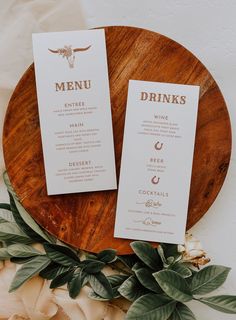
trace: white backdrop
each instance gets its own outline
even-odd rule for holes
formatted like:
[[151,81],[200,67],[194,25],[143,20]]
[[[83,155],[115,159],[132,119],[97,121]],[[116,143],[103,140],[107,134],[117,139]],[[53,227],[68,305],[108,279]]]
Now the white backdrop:
[[[195,54],[207,67],[217,82],[224,96],[230,113],[233,133],[233,151],[229,171],[223,187],[215,202],[206,215],[191,231],[201,240],[213,263],[226,265],[233,268],[226,283],[216,294],[222,293],[236,294],[236,199],[235,195],[236,185],[236,162],[235,143],[234,139],[236,126],[235,90],[236,80],[236,0],[230,0],[94,0],[0,0],[0,120],[1,130],[8,100],[14,87],[27,66],[32,62],[31,39],[31,32],[70,30],[100,26],[115,25],[126,25],[146,28],[163,34],[179,42]],[[235,315],[227,315],[214,311],[203,305],[192,303],[190,304],[199,320],[215,319],[216,320],[235,319]],[[1,180],[0,189],[0,200],[7,200],[7,195]],[[1,149],[0,163],[2,172],[4,169],[3,158]]]

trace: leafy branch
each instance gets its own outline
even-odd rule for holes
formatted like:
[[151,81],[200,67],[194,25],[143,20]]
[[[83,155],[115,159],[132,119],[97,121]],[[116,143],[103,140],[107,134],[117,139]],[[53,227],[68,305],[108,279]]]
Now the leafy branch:
[[[40,275],[43,278],[49,280],[51,290],[66,284],[71,298],[76,298],[83,286],[88,285],[91,289],[89,295],[91,299],[106,301],[123,297],[132,302],[126,316],[127,320],[141,319],[152,320],[156,319],[165,320],[187,320],[196,319],[191,310],[187,307],[186,303],[193,300],[206,305],[221,312],[232,314],[236,314],[236,296],[230,295],[204,296],[219,288],[226,280],[231,268],[223,266],[213,265],[205,267],[200,270],[184,258],[177,245],[167,244],[160,244],[157,248],[153,248],[149,243],[141,241],[132,242],[131,246],[134,254],[126,256],[118,256],[114,249],[107,249],[96,254],[82,253],[58,241],[53,237],[45,232],[31,217],[19,202],[11,186],[7,175],[5,174],[4,179],[8,189],[11,204],[1,203],[0,208],[4,210],[0,214],[0,260],[9,260],[22,266],[16,273],[9,290],[11,292],[16,290],[27,281],[36,275]],[[107,265],[120,272],[110,276],[106,276],[103,271]],[[34,246],[34,243],[40,243],[42,246]]]

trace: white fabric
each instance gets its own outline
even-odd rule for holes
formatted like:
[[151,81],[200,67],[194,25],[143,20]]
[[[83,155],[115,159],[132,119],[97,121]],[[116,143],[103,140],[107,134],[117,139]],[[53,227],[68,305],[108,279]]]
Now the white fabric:
[[[86,286],[82,289],[76,300],[70,299],[66,286],[51,290],[49,288],[49,282],[37,276],[29,280],[13,293],[8,293],[8,290],[18,267],[14,264],[7,261],[0,264],[0,320],[8,320],[72,320],[124,320],[125,315],[130,303],[122,299],[114,300],[114,302],[108,302],[96,301],[87,297],[91,289]],[[109,274],[115,273],[110,268]]]

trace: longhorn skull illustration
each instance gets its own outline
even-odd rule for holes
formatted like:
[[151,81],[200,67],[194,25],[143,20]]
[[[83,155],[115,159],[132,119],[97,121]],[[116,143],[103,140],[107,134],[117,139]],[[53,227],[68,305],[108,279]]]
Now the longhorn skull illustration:
[[58,54],[64,58],[66,57],[67,60],[70,68],[74,68],[75,56],[74,52],[84,51],[88,50],[91,46],[91,45],[87,47],[83,48],[77,48],[73,49],[71,45],[70,46],[66,46],[66,45],[62,48],[60,48],[56,50],[48,49],[51,53],[55,53]]

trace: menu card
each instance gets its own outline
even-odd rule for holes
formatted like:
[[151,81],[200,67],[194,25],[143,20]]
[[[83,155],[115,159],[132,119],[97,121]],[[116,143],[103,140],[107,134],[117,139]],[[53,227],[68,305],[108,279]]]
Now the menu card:
[[198,107],[199,87],[197,86],[163,83],[129,80],[129,86],[128,97],[120,176],[115,229],[115,237],[172,243],[184,243],[188,205],[196,125]]
[[33,34],[33,46],[40,124],[48,195],[104,190],[116,188],[116,179],[113,138],[111,112],[105,38],[104,29],[99,30],[91,30]]

